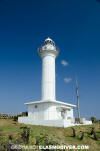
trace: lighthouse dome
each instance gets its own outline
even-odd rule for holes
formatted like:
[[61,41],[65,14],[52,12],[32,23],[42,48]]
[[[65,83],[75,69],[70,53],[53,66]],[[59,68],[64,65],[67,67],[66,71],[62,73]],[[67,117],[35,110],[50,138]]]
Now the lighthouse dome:
[[56,56],[58,56],[59,52],[57,47],[56,47],[55,43],[52,39],[48,37],[49,38],[45,39],[44,44],[40,47],[38,48],[38,52],[39,56],[45,56],[43,55],[47,54],[45,55],[50,54],[48,55],[52,54]]
[[47,44],[45,45],[50,44],[55,46],[55,43],[54,42],[51,38],[47,37],[49,38],[45,39],[44,44]]

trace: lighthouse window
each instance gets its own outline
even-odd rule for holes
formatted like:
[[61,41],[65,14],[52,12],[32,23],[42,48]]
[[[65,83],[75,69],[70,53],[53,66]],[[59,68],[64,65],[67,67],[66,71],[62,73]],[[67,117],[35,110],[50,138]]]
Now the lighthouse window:
[[37,105],[35,105],[35,108],[37,108]]

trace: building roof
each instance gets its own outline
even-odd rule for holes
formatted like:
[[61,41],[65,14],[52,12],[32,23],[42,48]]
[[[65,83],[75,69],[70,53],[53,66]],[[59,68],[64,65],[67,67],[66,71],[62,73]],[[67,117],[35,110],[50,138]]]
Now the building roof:
[[57,100],[53,101],[48,100],[46,101],[38,101],[25,103],[25,105],[40,104],[43,103],[55,103],[68,106],[71,107],[76,107],[76,105],[71,104],[59,101],[55,101]]

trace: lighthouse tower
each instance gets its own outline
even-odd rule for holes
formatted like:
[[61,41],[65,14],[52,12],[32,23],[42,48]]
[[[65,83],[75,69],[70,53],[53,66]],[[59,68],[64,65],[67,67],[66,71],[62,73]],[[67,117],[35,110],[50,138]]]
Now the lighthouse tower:
[[18,120],[21,123],[36,125],[52,126],[65,127],[74,125],[75,119],[73,113],[73,108],[77,106],[75,105],[56,100],[56,88],[55,83],[56,79],[55,74],[55,61],[59,54],[59,52],[53,40],[49,38],[47,38],[42,46],[38,48],[38,55],[41,57],[42,61],[42,80],[41,87],[42,91],[41,98],[39,101],[34,101],[26,103],[24,104],[28,105],[28,117],[19,117]]
[[55,60],[59,53],[59,51],[57,49],[53,40],[49,38],[47,38],[44,42],[43,46],[38,49],[38,53],[39,55],[42,59],[42,96],[41,100],[44,101],[54,101],[56,100],[55,85]]

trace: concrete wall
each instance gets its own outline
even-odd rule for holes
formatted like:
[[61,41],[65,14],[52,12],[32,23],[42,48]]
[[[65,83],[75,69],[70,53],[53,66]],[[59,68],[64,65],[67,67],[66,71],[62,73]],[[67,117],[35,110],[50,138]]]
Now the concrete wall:
[[18,120],[19,123],[21,123],[35,125],[49,126],[63,127],[64,127],[74,126],[75,125],[69,122],[71,121],[67,120],[46,120],[42,121],[44,120],[36,121],[30,118],[26,117],[19,117]]
[[[30,117],[34,120],[42,120],[40,119],[45,120],[57,120],[62,119],[61,113],[62,112],[57,109],[57,108],[61,106],[60,104],[52,103],[40,103],[42,104],[38,104],[28,105],[28,117]],[[71,120],[72,117],[73,119],[73,109],[71,108],[69,109],[67,109],[65,115],[66,113],[65,119],[67,120]]]
[[[64,119],[62,118],[61,114],[61,110],[60,110],[62,106],[61,104],[52,103],[48,102],[50,103],[42,103],[38,104],[28,105],[28,117],[20,117],[18,118],[18,122],[21,123],[35,125],[51,126],[62,127],[66,127],[78,125],[87,125],[92,124],[92,122],[87,120],[83,118],[82,120],[81,118],[81,124],[77,124],[75,123],[75,119],[73,115],[73,108],[71,108],[71,107],[66,110],[65,115],[66,115]],[[66,105],[65,107],[67,107]],[[64,105],[63,106],[64,108]]]
[[87,125],[92,124],[92,121],[88,120],[84,119],[86,118],[81,118],[80,121],[81,124],[86,124]]

